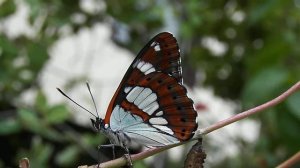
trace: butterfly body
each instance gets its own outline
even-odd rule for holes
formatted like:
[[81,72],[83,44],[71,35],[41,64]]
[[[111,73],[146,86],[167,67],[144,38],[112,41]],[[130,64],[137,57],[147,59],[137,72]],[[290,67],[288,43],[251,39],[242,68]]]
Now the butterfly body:
[[171,33],[163,32],[154,37],[141,51],[130,66],[121,82],[110,103],[104,119],[96,118],[96,120],[91,119],[94,127],[109,138],[112,143],[120,146],[125,147],[132,141],[148,147],[155,146],[163,146],[188,140],[193,137],[194,132],[197,128],[196,118],[197,114],[193,106],[193,101],[186,96],[187,92],[182,83],[182,75],[179,48],[176,40]]

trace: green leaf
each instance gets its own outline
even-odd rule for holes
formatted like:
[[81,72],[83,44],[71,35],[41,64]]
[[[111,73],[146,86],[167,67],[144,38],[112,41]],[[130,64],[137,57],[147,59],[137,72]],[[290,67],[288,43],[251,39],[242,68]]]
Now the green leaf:
[[18,109],[18,114],[22,124],[25,128],[35,131],[40,132],[43,130],[41,126],[40,120],[35,112],[27,110],[28,109],[20,109],[19,111]]
[[10,15],[15,12],[16,8],[15,1],[11,0],[3,0],[5,1],[1,4],[0,5],[0,18],[7,17],[9,15]]
[[282,138],[281,142],[284,144],[285,144],[294,150],[300,148],[299,139],[300,121],[300,120],[292,115],[291,114],[289,111],[280,111],[278,114],[278,121],[277,119],[278,125],[278,131],[279,131]]
[[56,124],[61,123],[68,119],[70,117],[70,113],[69,115],[68,111],[64,105],[58,105],[51,107],[48,111],[46,115],[46,119],[49,123]]
[[48,105],[46,97],[43,93],[44,92],[39,91],[36,97],[35,101],[35,105],[39,111],[44,113],[45,112],[47,111],[48,107]]
[[50,157],[52,152],[53,152],[53,148],[52,146],[47,144],[43,144],[41,139],[39,138],[35,139],[34,138],[33,145],[34,154],[35,153],[37,158],[39,158],[38,160],[46,162]]
[[80,137],[82,137],[82,141],[84,144],[91,145],[96,145],[103,144],[105,142],[106,138],[106,137],[101,134],[93,134],[88,133],[84,134]]
[[290,96],[287,101],[286,100],[287,106],[293,115],[299,119],[300,119],[300,92],[298,92]]
[[42,67],[46,61],[48,57],[47,49],[45,45],[43,45],[40,43],[31,43],[27,45],[28,52],[28,56],[30,64],[30,68],[34,71],[39,71]]
[[0,135],[6,135],[18,132],[21,128],[21,127],[19,123],[18,121],[17,123],[17,120],[13,118],[8,118],[10,119],[4,119],[6,120],[2,119],[0,122]]
[[137,168],[143,168],[147,167],[143,161],[141,160],[134,162],[134,167]]
[[251,79],[250,80],[246,85],[242,96],[242,100],[243,100],[246,107],[250,107],[261,103],[277,95],[281,86],[283,86],[285,82],[288,78],[288,73],[285,69],[272,67],[259,72],[258,74]]
[[29,149],[25,148],[21,148],[17,153],[16,156],[17,154],[16,158],[22,158],[27,157],[30,161],[30,167],[42,167],[46,168],[49,167],[48,164],[49,159],[50,159],[53,152],[53,146],[49,144],[43,143],[42,139],[38,136],[34,136],[34,138],[32,138],[31,145]]
[[50,127],[44,127],[42,132],[40,134],[44,137],[53,141],[61,142],[65,140],[66,138],[66,136],[63,136],[62,133],[59,132],[54,129],[53,129]]
[[12,59],[16,57],[18,53],[18,49],[15,44],[6,37],[7,36],[0,35],[0,43],[1,55],[3,55],[7,57]]
[[278,33],[276,36],[272,36],[265,40],[264,43],[265,43],[262,49],[255,51],[251,57],[247,57],[247,62],[248,70],[250,75],[258,73],[258,72],[263,70],[267,67],[271,67],[273,66],[282,64],[284,59],[286,59],[286,53],[290,52],[291,48],[291,46],[287,41],[285,37],[284,38],[285,34],[281,33],[283,34]]
[[77,146],[71,145],[73,146],[70,146],[66,148],[56,155],[55,160],[55,162],[59,164],[61,166],[67,167],[68,166],[72,165],[74,161],[78,155],[80,151],[80,150]]
[[56,141],[61,141],[66,137],[61,136],[61,134],[47,125],[45,121],[38,117],[36,113],[35,112],[24,109],[22,109],[18,111],[20,120],[21,120],[21,123],[24,127],[25,128],[46,138],[49,139]]
[[39,15],[42,9],[43,5],[43,1],[35,0],[28,0],[26,1],[30,7],[30,16],[32,20],[35,20]]

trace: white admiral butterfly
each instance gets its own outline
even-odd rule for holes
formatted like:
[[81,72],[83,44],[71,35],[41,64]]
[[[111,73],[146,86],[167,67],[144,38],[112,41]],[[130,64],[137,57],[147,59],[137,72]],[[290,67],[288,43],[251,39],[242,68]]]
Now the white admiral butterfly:
[[[95,120],[91,119],[92,123],[96,130],[104,134],[109,138],[111,143],[123,147],[128,150],[127,145],[132,141],[148,147],[155,147],[168,145],[189,140],[193,136],[197,126],[196,120],[197,114],[193,106],[193,101],[187,97],[187,91],[182,82],[182,72],[179,49],[176,39],[170,33],[164,32],[155,36],[139,53],[130,66],[115,93],[109,105],[104,119],[95,116]],[[60,89],[59,91],[66,96]]]

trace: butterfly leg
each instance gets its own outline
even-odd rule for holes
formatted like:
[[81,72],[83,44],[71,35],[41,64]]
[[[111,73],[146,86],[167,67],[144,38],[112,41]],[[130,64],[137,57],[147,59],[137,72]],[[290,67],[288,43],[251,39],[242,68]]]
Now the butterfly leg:
[[132,161],[131,156],[127,147],[128,146],[124,146],[124,150],[125,149],[127,153],[125,154],[124,155],[125,159],[127,160],[128,166],[132,168],[133,166],[133,165]]
[[[129,154],[129,150],[126,145],[123,145],[124,150],[125,148],[126,154],[124,154],[125,159],[127,160],[128,166],[132,168],[133,166],[133,165],[130,153]],[[117,145],[113,144],[108,144],[106,145],[99,145],[98,148],[98,152],[99,152],[101,148],[112,148],[113,155],[113,159],[115,159],[115,146]],[[100,164],[100,162],[98,162],[98,164],[97,168],[99,168]]]
[[98,146],[98,150],[100,150],[102,148],[112,148],[113,159],[115,159],[115,144],[109,144],[105,145],[100,145]]
[[[98,148],[98,159],[100,159],[100,149],[103,148],[112,148],[113,155],[113,159],[115,159],[115,144],[109,144],[105,145],[99,145]],[[97,168],[100,168],[100,160],[98,160]]]

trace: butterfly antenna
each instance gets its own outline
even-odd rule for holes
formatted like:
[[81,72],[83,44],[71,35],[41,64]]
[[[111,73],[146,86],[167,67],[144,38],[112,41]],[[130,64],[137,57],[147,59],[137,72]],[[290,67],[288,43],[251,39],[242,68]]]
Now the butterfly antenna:
[[93,95],[92,95],[90,87],[88,82],[86,82],[87,87],[91,96],[92,100],[93,101],[96,112],[96,113],[99,119],[99,115],[97,109],[97,108]]
[[57,88],[58,91],[64,96],[74,103],[78,106],[80,107],[92,115],[96,118],[96,116],[91,112],[76,102],[64,93],[61,89]]

